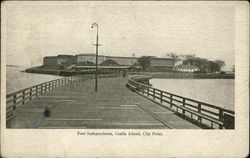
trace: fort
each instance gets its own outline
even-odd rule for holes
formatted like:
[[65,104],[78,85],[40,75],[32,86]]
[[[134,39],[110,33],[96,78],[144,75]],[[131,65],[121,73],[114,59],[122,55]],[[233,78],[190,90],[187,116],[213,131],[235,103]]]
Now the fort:
[[[235,77],[234,73],[232,74],[224,73],[226,74],[218,73],[200,73],[197,71],[198,69],[191,65],[181,65],[175,66],[177,64],[173,58],[159,58],[150,56],[148,59],[150,64],[144,70],[137,60],[142,57],[128,57],[114,56],[98,55],[98,73],[106,73],[141,72],[144,74],[153,76],[155,78],[187,78],[210,79],[216,79],[220,78],[227,79],[234,79]],[[95,66],[96,56],[94,53],[85,53],[87,54],[67,55],[47,56],[43,58],[43,65],[26,69],[25,71],[29,73],[50,74],[64,76],[71,76],[89,74],[95,72],[96,68]]]
[[[96,55],[91,53],[89,54],[67,55],[48,56],[44,57],[42,66],[34,67],[27,69],[26,68],[26,72],[53,74],[57,74],[59,70],[60,71],[68,71],[66,72],[73,71],[79,71],[84,69],[88,69],[95,68]],[[139,69],[140,67],[138,63],[138,61],[139,57],[124,57],[114,56],[98,55],[98,64],[101,70],[103,68],[110,69],[108,68],[121,69],[137,68]],[[157,71],[159,72],[171,70],[173,69],[175,63],[174,59],[170,58],[163,58],[151,57],[147,71]]]

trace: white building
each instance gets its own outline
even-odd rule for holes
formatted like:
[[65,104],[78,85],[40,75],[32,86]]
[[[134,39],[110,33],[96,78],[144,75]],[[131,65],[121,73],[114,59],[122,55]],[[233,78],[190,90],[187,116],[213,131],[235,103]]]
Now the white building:
[[201,70],[197,67],[193,65],[179,65],[174,68],[174,69],[178,71],[185,72],[192,72],[199,71]]

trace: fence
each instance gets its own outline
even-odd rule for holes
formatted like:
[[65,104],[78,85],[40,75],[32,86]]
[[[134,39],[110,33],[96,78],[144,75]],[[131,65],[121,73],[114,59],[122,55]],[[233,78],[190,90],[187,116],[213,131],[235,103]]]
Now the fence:
[[137,76],[136,81],[132,77],[128,79],[128,84],[127,84],[132,90],[137,92],[166,108],[170,110],[175,112],[178,116],[180,116],[206,128],[215,128],[224,129],[222,128],[230,129],[234,129],[234,111],[229,110],[213,105],[198,101],[167,92],[160,90],[144,84],[140,83],[140,82]]
[[46,92],[54,89],[60,86],[65,85],[71,83],[79,82],[84,80],[84,78],[78,77],[65,77],[67,78],[62,78],[50,81],[43,83],[27,88],[18,91],[13,93],[9,94],[6,95],[6,119],[7,121],[14,117],[14,111],[18,106],[22,105],[29,100],[38,96]]
[[[7,121],[13,118],[15,115],[14,113],[16,108],[22,105],[29,100],[38,96],[48,91],[50,91],[58,87],[71,83],[79,82],[84,80],[87,79],[92,79],[95,77],[94,74],[89,74],[87,75],[81,76],[67,77],[54,80],[43,83],[30,87],[23,89],[13,93],[9,94],[6,95],[6,119]],[[98,78],[116,77],[120,77],[122,75],[120,74],[98,74]]]

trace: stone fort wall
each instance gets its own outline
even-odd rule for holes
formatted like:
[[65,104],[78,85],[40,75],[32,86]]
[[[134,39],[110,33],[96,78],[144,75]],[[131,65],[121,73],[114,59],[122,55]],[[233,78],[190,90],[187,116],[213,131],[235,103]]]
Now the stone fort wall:
[[[87,61],[95,63],[96,61],[96,59],[95,54],[80,54],[78,55],[72,56],[74,55],[66,55],[50,56],[44,57],[44,61],[43,63],[46,68],[47,66],[55,68],[61,66],[59,65],[63,65],[66,67],[72,65],[76,63]],[[173,68],[175,64],[174,59],[168,58],[151,58],[150,61],[150,67],[147,69],[150,71],[157,71],[157,69],[160,71],[165,71]],[[98,58],[98,64],[100,64],[106,60],[110,59],[114,61],[120,65],[127,66],[131,66],[137,63],[138,57],[127,57],[109,56],[99,55]]]

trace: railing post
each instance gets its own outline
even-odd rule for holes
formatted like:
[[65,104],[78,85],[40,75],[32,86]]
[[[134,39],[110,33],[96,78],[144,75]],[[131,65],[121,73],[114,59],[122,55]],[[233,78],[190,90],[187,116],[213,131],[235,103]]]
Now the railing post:
[[153,89],[153,99],[155,99],[155,89]]
[[173,96],[174,95],[170,94],[170,108],[172,108],[172,100]]
[[[201,113],[201,103],[198,103],[198,113]],[[198,120],[201,124],[202,121],[200,116],[198,116]]]
[[[185,98],[183,98],[183,107],[185,107]],[[183,115],[185,115],[185,110],[183,108],[182,111]]]
[[211,120],[211,127],[213,130],[213,122]]
[[[219,119],[222,123],[223,121],[223,110],[221,109],[219,109]],[[223,129],[223,125],[219,125],[219,129]]]
[[42,94],[43,88],[43,84],[41,84],[40,87],[40,94]]
[[51,89],[51,82],[49,82],[49,92]]
[[29,92],[30,95],[29,100],[33,99],[32,98],[32,87],[30,90],[30,94]]
[[13,97],[13,109],[14,111],[16,107],[15,103],[16,105],[16,93]]
[[36,96],[38,96],[38,86],[36,86]]
[[25,91],[23,91],[22,94],[23,95],[22,98],[22,104],[24,104],[25,100],[24,102],[25,96]]
[[160,91],[160,101],[162,104],[163,100],[162,91]]
[[48,84],[44,83],[44,92],[48,91],[47,90],[47,85]]

